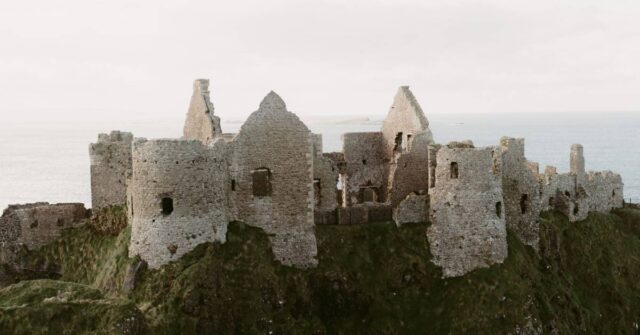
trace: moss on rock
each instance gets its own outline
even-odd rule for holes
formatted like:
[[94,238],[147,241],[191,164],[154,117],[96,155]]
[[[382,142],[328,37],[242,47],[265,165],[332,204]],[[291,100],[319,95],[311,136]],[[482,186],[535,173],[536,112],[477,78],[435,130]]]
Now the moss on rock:
[[[399,228],[392,224],[374,224],[354,226],[316,226],[319,263],[318,268],[301,270],[283,266],[274,260],[267,235],[261,230],[238,223],[230,223],[226,244],[210,243],[201,245],[184,257],[157,270],[140,270],[134,289],[126,296],[120,286],[131,261],[127,257],[128,229],[116,237],[95,235],[87,227],[70,231],[59,241],[29,256],[29,260],[58,264],[62,270],[62,279],[91,285],[110,293],[113,299],[131,299],[145,316],[150,334],[202,334],[255,333],[318,334],[511,333],[636,333],[640,308],[640,210],[625,207],[610,214],[591,214],[586,221],[571,223],[559,213],[544,213],[541,219],[540,252],[536,252],[509,233],[509,255],[503,264],[474,271],[462,277],[443,279],[441,270],[431,263],[425,224],[410,224]],[[78,329],[81,317],[69,320]],[[24,323],[37,316],[24,314]],[[6,292],[0,290],[0,306]]]
[[100,291],[85,285],[49,280],[32,280],[22,282],[0,290],[0,328],[4,334],[143,334],[147,332],[144,318],[133,302],[119,298],[105,299]]

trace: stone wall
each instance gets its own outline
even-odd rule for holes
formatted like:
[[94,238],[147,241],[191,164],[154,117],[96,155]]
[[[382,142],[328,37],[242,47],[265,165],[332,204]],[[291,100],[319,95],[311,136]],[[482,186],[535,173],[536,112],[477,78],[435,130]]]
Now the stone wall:
[[383,137],[381,132],[362,132],[358,133],[346,133],[342,136],[344,159],[346,166],[344,196],[347,206],[353,205],[367,201],[380,202],[384,202],[386,193],[386,175],[388,172],[388,165],[389,161],[385,155],[383,141]]
[[427,194],[428,190],[429,178],[428,148],[432,140],[430,134],[426,131],[421,131],[416,134],[411,146],[407,151],[398,155],[396,160],[392,160],[390,167],[390,174],[387,200],[394,209],[410,194],[414,193],[419,194]]
[[[23,205],[11,205],[5,210],[0,218],[0,248],[5,252],[9,251],[16,247],[24,246],[31,250],[36,249],[52,242],[59,238],[65,229],[78,227],[85,224],[87,218],[89,213],[81,203],[58,204],[51,204],[43,202]],[[5,253],[3,261],[7,261]]]
[[519,139],[504,137],[500,141],[499,152],[493,152],[501,162],[501,171],[493,170],[497,174],[501,173],[506,224],[522,242],[538,250],[539,242],[539,218],[541,210],[540,187],[537,173],[532,170],[533,165],[525,159],[525,145],[523,137]]
[[430,214],[432,225],[426,230],[434,263],[442,267],[444,277],[460,276],[478,268],[488,267],[493,264],[502,263],[507,256],[507,239],[503,197],[501,185],[501,176],[493,172],[494,166],[493,154],[497,148],[491,147],[485,148],[451,147],[446,146],[439,149],[436,154],[435,185],[429,190],[430,200]]
[[317,134],[313,134],[313,154],[314,160],[313,164],[314,174],[313,184],[314,192],[314,210],[320,212],[333,211],[338,207],[337,194],[337,185],[339,177],[339,173],[337,165],[333,160],[324,156],[322,150],[322,135]]
[[138,255],[147,262],[150,268],[156,268],[171,261],[178,259],[201,243],[217,241],[225,242],[228,221],[228,196],[230,185],[228,174],[226,145],[223,140],[218,140],[209,147],[196,140],[172,140],[166,139],[154,140],[136,139],[133,145],[133,171],[131,183],[129,204],[132,216],[132,232],[129,250],[130,257]]
[[184,127],[184,139],[193,140],[198,140],[205,144],[208,143],[222,133],[219,117],[214,115],[214,107],[210,99],[209,84],[209,79],[199,79],[194,81],[193,87],[193,91]]
[[131,171],[131,144],[133,139],[133,135],[127,132],[113,131],[109,134],[99,134],[98,142],[90,144],[89,151],[91,164],[90,168],[91,180],[92,210],[96,211],[109,206],[120,206],[126,203],[127,176]]
[[386,193],[385,177],[386,167],[388,160],[384,153],[382,133],[378,132],[371,132],[369,133],[347,133],[342,136],[342,142],[345,164],[346,162],[345,187],[343,191],[345,194],[346,205],[349,206],[365,202],[385,202],[384,196]]
[[572,223],[586,219],[589,212],[608,212],[612,209],[623,207],[623,184],[620,175],[609,171],[585,172],[585,160],[583,154],[583,147],[577,143],[571,146],[570,157],[570,173],[558,174],[555,167],[546,166],[544,174],[539,176],[539,181],[541,189],[541,209],[546,210],[556,209],[566,215]]
[[284,102],[275,92],[270,92],[261,103],[259,109],[248,118],[233,141],[233,152],[231,162],[231,176],[235,189],[231,194],[235,217],[249,225],[260,227],[271,235],[272,248],[276,259],[286,265],[301,267],[316,266],[317,248],[314,229],[313,147],[311,133],[295,114],[288,111]]
[[396,225],[400,226],[409,223],[422,223],[427,222],[429,213],[429,199],[428,195],[408,194],[393,211],[393,218]]
[[401,86],[398,90],[388,114],[383,123],[382,130],[384,141],[384,151],[386,157],[393,157],[396,153],[404,151],[411,147],[414,136],[421,132],[426,132],[425,136],[429,143],[433,142],[433,138],[431,132],[428,127],[429,125],[422,109],[408,86]]

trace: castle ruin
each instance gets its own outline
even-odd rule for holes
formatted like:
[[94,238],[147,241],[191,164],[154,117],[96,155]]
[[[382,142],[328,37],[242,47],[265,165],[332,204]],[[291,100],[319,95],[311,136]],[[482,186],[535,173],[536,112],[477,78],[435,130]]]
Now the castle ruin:
[[[223,133],[210,96],[208,79],[195,80],[182,139],[154,139],[134,138],[132,134],[118,131],[99,135],[98,142],[90,145],[92,202],[94,212],[113,206],[126,206],[131,229],[129,256],[139,256],[153,269],[175,260],[204,242],[225,242],[228,222],[238,221],[261,228],[268,234],[275,259],[285,265],[300,268],[314,267],[318,264],[315,225],[364,224],[372,222],[394,222],[398,225],[431,221],[426,231],[434,263],[442,267],[444,277],[460,276],[475,269],[502,263],[507,256],[507,229],[532,249],[538,250],[540,212],[557,209],[574,222],[585,219],[589,212],[606,212],[623,206],[623,185],[620,175],[609,171],[586,172],[582,145],[572,145],[570,171],[559,175],[554,167],[547,167],[540,174],[538,164],[526,160],[524,139],[504,137],[494,146],[478,148],[469,140],[442,145],[435,142],[424,112],[408,87],[400,87],[379,132],[344,133],[342,152],[323,153],[321,134],[313,134],[276,93],[270,92],[236,134]],[[10,208],[0,220],[0,242],[30,240],[28,221],[33,217],[15,218],[20,208]]]

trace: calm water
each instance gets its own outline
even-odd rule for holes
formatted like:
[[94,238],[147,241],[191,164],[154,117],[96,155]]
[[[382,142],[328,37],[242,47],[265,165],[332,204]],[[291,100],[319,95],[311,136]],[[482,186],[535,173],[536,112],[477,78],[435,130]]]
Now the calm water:
[[[555,165],[561,173],[568,171],[569,150],[572,143],[582,143],[585,148],[586,165],[588,170],[613,170],[621,173],[625,184],[625,198],[640,202],[640,113],[561,113],[550,114],[428,115],[435,140],[441,144],[454,140],[472,139],[477,146],[496,145],[502,135],[526,138],[526,154],[529,160],[540,162],[541,171],[545,165]],[[96,140],[98,132],[107,132],[113,129],[132,131],[136,136],[152,138],[181,136],[183,119],[178,119],[118,122],[39,122],[5,122],[0,125],[0,210],[12,203],[23,203],[39,201],[58,202],[83,202],[90,206],[90,188],[88,144]],[[324,152],[341,150],[341,134],[348,132],[380,130],[381,120],[356,120],[337,122],[325,122],[311,119],[306,123],[314,132],[324,134]],[[225,132],[236,132],[242,124],[235,122],[222,125]]]

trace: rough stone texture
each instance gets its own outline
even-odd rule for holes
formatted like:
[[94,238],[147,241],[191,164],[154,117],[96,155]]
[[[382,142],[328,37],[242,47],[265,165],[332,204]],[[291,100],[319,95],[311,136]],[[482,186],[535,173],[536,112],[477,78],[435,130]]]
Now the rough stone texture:
[[365,133],[345,133],[343,136],[343,151],[347,171],[344,177],[346,186],[343,190],[347,206],[353,205],[364,202],[364,194],[365,189],[371,190],[375,195],[376,201],[381,202],[385,202],[384,195],[386,192],[385,175],[388,171],[387,165],[389,161],[385,155],[383,143],[383,137],[381,132],[369,132]]
[[393,160],[390,169],[389,185],[387,198],[392,207],[395,208],[411,193],[425,194],[428,192],[429,176],[428,148],[432,141],[430,133],[426,131],[421,131],[416,134],[411,147],[404,153],[398,155],[397,159]]
[[418,223],[427,222],[429,213],[429,199],[428,195],[409,194],[397,207],[393,212],[393,217],[396,225],[400,226],[407,223]]
[[[132,232],[129,253],[131,257],[138,255],[153,269],[180,257],[202,243],[213,241],[225,242],[228,220],[228,193],[229,185],[225,142],[220,140],[208,147],[196,140],[154,140],[136,139],[133,145],[133,171],[129,205],[132,210]],[[163,211],[163,199],[172,199],[173,209],[170,213]]]
[[131,144],[133,139],[133,135],[127,132],[113,131],[109,134],[99,134],[97,143],[90,144],[89,150],[91,165],[91,181],[92,209],[96,211],[109,206],[120,206],[126,203],[127,184],[126,183],[127,177],[131,170]]
[[570,172],[565,174],[558,174],[555,167],[546,167],[543,175],[539,176],[541,191],[541,206],[543,210],[555,209],[565,214],[571,222],[581,221],[587,218],[589,212],[601,212],[606,213],[615,208],[623,207],[623,184],[620,175],[609,171],[585,172],[585,160],[583,154],[583,147],[577,143],[571,146],[570,157]]
[[[233,151],[231,163],[231,175],[236,187],[232,194],[235,217],[248,224],[262,228],[271,236],[272,245],[275,258],[284,264],[299,267],[307,267],[317,265],[317,248],[314,229],[313,163],[314,159],[311,133],[295,114],[288,111],[284,102],[275,92],[270,92],[261,103],[259,109],[248,118],[233,141]],[[260,169],[269,169],[270,196],[254,196],[252,172]]]
[[[420,132],[426,132],[425,136],[428,143],[434,142],[431,132],[428,127],[429,125],[425,115],[413,94],[410,90],[408,86],[401,86],[398,90],[388,114],[383,123],[382,130],[384,141],[384,152],[387,157],[393,157],[396,153],[404,151],[412,147],[413,136],[417,135]],[[402,134],[402,146],[396,149],[396,138],[398,134]]]
[[590,197],[589,206],[589,210],[593,212],[598,212],[607,213],[612,209],[623,207],[623,183],[620,175],[611,171],[588,171],[586,179],[586,189]]
[[194,81],[193,87],[193,91],[184,127],[183,138],[189,140],[198,140],[205,144],[207,144],[216,138],[217,136],[222,134],[220,123],[220,118],[214,115],[214,107],[210,99],[209,84],[209,79],[199,79]]
[[337,208],[338,204],[337,197],[337,186],[339,175],[337,164],[329,158],[325,157],[322,152],[322,135],[313,134],[313,155],[314,159],[313,163],[314,175],[313,185],[314,189],[314,210],[322,212],[333,211]]
[[12,252],[18,248],[23,246],[30,250],[36,249],[52,242],[61,236],[62,231],[69,228],[74,228],[85,224],[89,213],[81,203],[58,204],[50,204],[45,202],[21,205],[11,205],[5,210],[0,218],[0,248],[3,252],[2,257],[2,262],[7,262],[11,260]]
[[[498,263],[502,263],[507,256],[507,239],[501,183],[501,177],[493,172],[493,152],[497,149],[492,147],[478,149],[470,148],[454,148],[442,147],[436,154],[435,187],[430,189],[430,215],[432,223],[427,232],[434,263],[442,267],[444,277],[460,276],[475,269],[489,266]],[[458,168],[454,170],[452,163]],[[451,171],[457,170],[457,174]]]
[[502,174],[502,184],[504,201],[505,217],[507,225],[522,242],[538,250],[539,242],[539,218],[541,210],[540,187],[537,174],[532,171],[532,167],[525,157],[525,145],[523,137],[519,139],[504,137],[500,141],[500,147],[499,152],[494,152],[493,155],[499,155],[498,159],[502,162],[500,171],[493,167],[494,174]]

